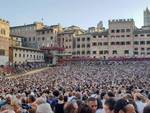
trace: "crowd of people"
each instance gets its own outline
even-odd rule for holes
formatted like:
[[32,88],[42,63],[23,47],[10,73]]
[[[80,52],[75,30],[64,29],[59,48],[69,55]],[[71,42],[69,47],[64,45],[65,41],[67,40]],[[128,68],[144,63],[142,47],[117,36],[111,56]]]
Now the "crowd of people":
[[150,113],[150,62],[148,61],[74,61],[70,61],[65,64],[50,68],[40,72],[23,76],[19,76],[11,78],[2,76],[0,78],[0,113]]
[[3,66],[0,67],[0,75],[5,75],[3,76],[7,75],[5,76],[10,75],[22,74],[32,70],[42,68],[47,66],[47,64],[43,62],[34,62],[36,63],[30,62],[32,63],[26,63],[18,64],[14,64]]

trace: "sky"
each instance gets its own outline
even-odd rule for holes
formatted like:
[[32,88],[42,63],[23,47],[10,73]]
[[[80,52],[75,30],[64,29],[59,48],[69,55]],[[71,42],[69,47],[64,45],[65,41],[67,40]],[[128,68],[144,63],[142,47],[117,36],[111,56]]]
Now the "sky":
[[89,27],[96,26],[99,21],[103,21],[104,27],[108,28],[108,20],[115,19],[124,19],[133,18],[135,21],[136,26],[139,27],[143,26],[143,10],[147,8],[148,6],[150,10],[150,0],[0,0],[0,17],[9,21],[11,26],[15,26],[19,25],[30,24],[36,21],[42,21],[47,25],[52,25],[60,23],[61,25],[65,27],[73,25],[76,25],[86,29]]

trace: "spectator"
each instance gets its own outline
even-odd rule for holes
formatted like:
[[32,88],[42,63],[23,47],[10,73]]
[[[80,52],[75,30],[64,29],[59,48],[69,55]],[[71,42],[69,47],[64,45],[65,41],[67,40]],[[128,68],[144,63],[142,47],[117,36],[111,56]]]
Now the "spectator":
[[110,98],[111,99],[106,100],[104,106],[105,113],[114,113],[114,108],[116,101],[114,99]]
[[150,105],[148,105],[144,107],[143,113],[150,113]]
[[97,109],[98,106],[97,101],[94,97],[90,97],[87,101],[88,106],[92,109],[92,113],[96,113]]

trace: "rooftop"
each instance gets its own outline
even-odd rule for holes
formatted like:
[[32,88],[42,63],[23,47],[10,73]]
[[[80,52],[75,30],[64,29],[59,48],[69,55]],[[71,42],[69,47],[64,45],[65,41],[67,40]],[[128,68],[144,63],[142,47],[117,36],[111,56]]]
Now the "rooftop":
[[0,22],[2,22],[8,24],[9,24],[9,21],[5,20],[0,18]]
[[102,32],[95,32],[90,34],[94,36],[95,35],[103,36],[101,35],[108,35],[109,34],[108,30],[106,30]]
[[145,30],[147,29],[141,29],[143,28],[134,30],[133,34],[150,34],[150,29]]
[[21,49],[27,50],[36,51],[43,52],[41,50],[32,48],[26,47],[15,46],[11,46],[10,48]]
[[31,24],[26,24],[28,25],[25,24],[23,25],[10,27],[12,29],[13,28],[26,27],[31,26],[35,26],[37,24],[44,24],[41,22],[35,22]]

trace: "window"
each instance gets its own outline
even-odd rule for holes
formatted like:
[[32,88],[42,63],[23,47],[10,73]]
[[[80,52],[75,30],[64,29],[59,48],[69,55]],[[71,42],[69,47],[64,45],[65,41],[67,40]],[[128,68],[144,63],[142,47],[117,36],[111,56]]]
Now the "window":
[[145,52],[141,52],[141,55],[145,55]]
[[135,51],[138,51],[138,48],[134,48]]
[[87,41],[90,41],[90,37],[89,38],[88,36]]
[[85,53],[85,51],[82,51],[82,55],[86,54]]
[[139,45],[139,42],[138,41],[134,41],[134,45]]
[[80,45],[77,45],[77,48],[80,48]]
[[100,35],[97,37],[102,38],[102,36]]
[[17,57],[17,53],[15,53],[15,57]]
[[103,51],[99,51],[99,54],[103,54]]
[[[55,31],[52,29],[49,31],[52,33]],[[62,35],[64,35],[63,33]]]
[[124,54],[129,54],[129,50],[124,50]]
[[46,32],[42,31],[42,35],[43,34]]
[[115,45],[115,42],[111,42],[111,45]]
[[150,34],[147,34],[147,37],[150,37]]
[[90,48],[90,44],[87,44],[87,48]]
[[126,32],[130,32],[131,30],[130,29],[126,29]]
[[38,37],[38,41],[40,41],[40,37]]
[[104,54],[108,54],[109,53],[107,49],[106,51],[105,49]]
[[95,34],[93,37],[94,38],[96,38]]
[[23,54],[23,58],[25,58],[25,54]]
[[85,41],[85,38],[82,38],[82,41]]
[[125,29],[121,29],[121,32],[124,33],[125,31]]
[[3,56],[5,55],[5,50],[1,49],[0,50],[0,55]]
[[74,55],[76,55],[76,52],[71,53]]
[[27,40],[27,38],[24,38],[25,43]]
[[29,41],[31,41],[31,38],[29,36]]
[[116,45],[120,45],[120,42],[116,42]]
[[45,39],[45,37],[42,37],[43,42]]
[[115,50],[113,50],[112,54],[117,54],[117,51]]
[[147,44],[150,45],[150,41],[147,41]]
[[145,45],[145,41],[140,41],[140,45]]
[[77,54],[80,55],[80,51],[77,51]]
[[123,35],[121,35],[121,37],[126,37]]
[[95,42],[93,42],[92,45],[95,46],[98,44]]
[[142,37],[144,37],[144,34],[139,35]]
[[127,37],[130,37],[130,35],[127,35]]
[[128,41],[127,40],[126,45],[130,45],[131,43],[132,42]]
[[19,54],[19,57],[21,57],[21,54]]
[[120,33],[120,30],[118,29],[117,28],[116,33]]
[[102,42],[98,42],[98,45],[101,46],[102,46]]
[[1,29],[0,33],[3,34],[5,34],[5,30],[3,29]]
[[[51,35],[51,40],[53,40],[53,37]],[[63,39],[64,41],[64,38]]]
[[115,33],[115,30],[111,30],[111,33]]
[[121,45],[125,45],[125,42],[121,42]]
[[85,44],[82,44],[82,48],[85,48]]
[[134,52],[134,55],[138,55],[139,53],[138,52]]
[[119,38],[121,36],[117,35],[116,38]]
[[135,37],[138,37],[138,35],[135,35]]
[[78,43],[80,40],[80,38],[77,38]]
[[94,51],[93,50],[93,54],[96,54],[98,52]]
[[33,41],[35,41],[35,37],[33,37]]
[[108,45],[108,42],[104,42],[104,45]]
[[90,51],[87,51],[88,56],[90,53]]
[[150,48],[147,48],[147,51],[150,51]]
[[4,36],[6,33],[5,28],[3,31]]
[[144,51],[145,49],[146,48],[141,48],[141,51]]

